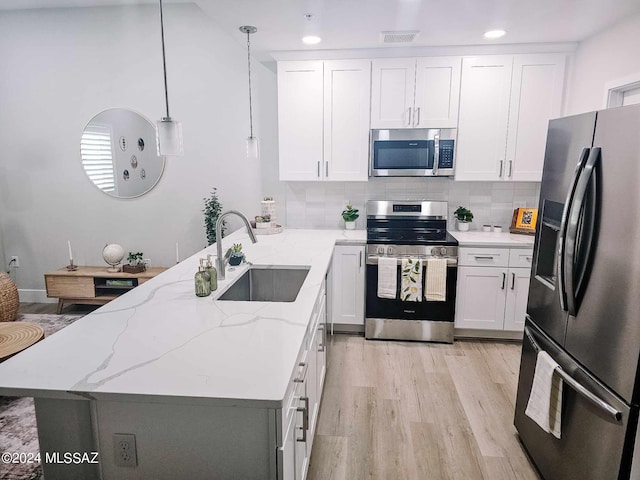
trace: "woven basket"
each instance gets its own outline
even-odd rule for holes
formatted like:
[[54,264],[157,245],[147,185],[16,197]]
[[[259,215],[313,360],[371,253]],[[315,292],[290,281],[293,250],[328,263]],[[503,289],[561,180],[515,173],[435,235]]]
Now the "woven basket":
[[17,287],[9,275],[3,272],[0,272],[0,322],[6,322],[15,321],[17,317],[19,308],[19,297]]

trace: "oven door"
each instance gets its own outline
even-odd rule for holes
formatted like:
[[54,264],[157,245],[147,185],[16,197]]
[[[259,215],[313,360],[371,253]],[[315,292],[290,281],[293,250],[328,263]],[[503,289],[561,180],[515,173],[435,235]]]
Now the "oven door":
[[[409,302],[401,301],[398,294],[396,299],[379,298],[377,294],[378,278],[378,271],[377,258],[368,257],[366,267],[365,337],[370,338],[380,338],[404,340],[423,340],[449,342],[453,341],[457,275],[457,259],[448,259],[446,286],[446,301],[426,301],[423,296],[423,302]],[[401,283],[401,268],[399,263],[396,273],[397,277],[398,293]],[[422,291],[424,291],[425,267],[423,267],[423,278]]]

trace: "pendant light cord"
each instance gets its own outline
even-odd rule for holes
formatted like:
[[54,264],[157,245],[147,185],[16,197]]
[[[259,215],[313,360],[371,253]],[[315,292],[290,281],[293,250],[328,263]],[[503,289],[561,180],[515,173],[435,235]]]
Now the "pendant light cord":
[[251,32],[247,31],[247,49],[248,53],[247,57],[248,61],[248,66],[249,88],[249,99],[250,121],[250,138],[253,138],[252,119],[252,99],[251,76],[251,72],[250,49],[250,33]]
[[166,109],[166,118],[170,118],[168,96],[166,67],[165,52],[164,29],[162,0],[159,0],[160,8],[161,35],[162,53],[163,64],[164,82],[165,99]]

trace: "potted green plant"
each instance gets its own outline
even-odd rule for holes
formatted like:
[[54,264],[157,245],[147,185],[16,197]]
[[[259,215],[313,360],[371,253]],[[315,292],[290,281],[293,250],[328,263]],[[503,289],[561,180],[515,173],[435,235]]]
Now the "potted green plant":
[[[204,199],[204,209],[201,211],[204,213],[206,234],[208,245],[211,245],[216,242],[216,230],[215,228],[217,220],[222,211],[222,205],[218,197],[217,189],[213,188],[209,197]],[[224,235],[226,228],[226,221],[224,221],[222,227],[222,234]]]
[[474,218],[473,214],[470,210],[462,206],[460,206],[455,210],[454,215],[457,220],[457,227],[459,231],[469,231],[469,225]]
[[122,270],[125,273],[140,273],[145,271],[146,267],[144,261],[142,252],[132,253],[134,252],[129,252],[127,258],[128,264],[123,265]]
[[348,202],[345,209],[341,214],[343,219],[345,223],[345,229],[355,229],[356,223],[357,218],[359,218],[359,210],[353,208]]
[[244,252],[242,252],[242,244],[233,244],[232,249],[232,253],[229,259],[229,264],[232,266],[238,266],[243,262],[244,258]]

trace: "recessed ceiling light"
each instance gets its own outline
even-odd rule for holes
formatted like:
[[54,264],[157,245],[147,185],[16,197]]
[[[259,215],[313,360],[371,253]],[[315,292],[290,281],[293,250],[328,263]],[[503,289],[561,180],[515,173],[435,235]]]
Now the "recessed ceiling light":
[[321,42],[321,38],[320,37],[311,35],[312,36],[306,36],[302,38],[302,42],[308,45],[313,45],[317,44]]
[[496,39],[501,37],[505,35],[507,31],[501,30],[492,30],[484,33],[484,37],[488,39]]

